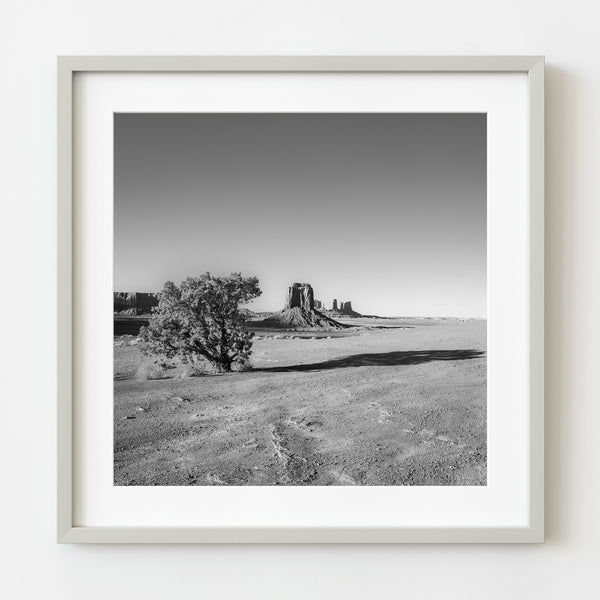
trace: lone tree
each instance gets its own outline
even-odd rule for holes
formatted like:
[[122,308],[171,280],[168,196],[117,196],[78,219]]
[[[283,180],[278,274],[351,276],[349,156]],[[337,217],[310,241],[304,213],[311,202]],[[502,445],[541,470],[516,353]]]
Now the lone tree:
[[230,372],[234,364],[244,367],[250,358],[253,334],[244,329],[243,324],[246,318],[240,311],[240,304],[248,302],[261,294],[256,277],[244,277],[238,272],[225,277],[215,277],[207,273],[199,277],[185,279],[179,286],[167,281],[158,296],[158,306],[153,308],[149,326],[141,328],[142,350],[147,354],[155,354],[171,359],[178,358],[185,363],[199,364],[206,360],[219,372]]

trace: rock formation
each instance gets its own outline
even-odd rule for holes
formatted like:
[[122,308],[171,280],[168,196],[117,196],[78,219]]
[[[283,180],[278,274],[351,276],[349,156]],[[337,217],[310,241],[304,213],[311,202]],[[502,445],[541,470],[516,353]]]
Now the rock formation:
[[353,310],[351,301],[340,301],[338,305],[338,299],[333,299],[333,304],[332,308],[328,313],[332,316],[345,316],[357,318],[362,316],[361,314]]
[[287,329],[301,330],[338,329],[348,327],[342,324],[319,311],[315,307],[314,293],[311,285],[307,283],[294,283],[288,290],[284,310],[253,324],[263,327],[273,327]]
[[340,311],[343,315],[357,318],[362,316],[361,314],[353,310],[351,301],[340,302]]
[[306,283],[294,283],[288,290],[286,301],[284,309],[290,309],[298,307],[306,311],[310,311],[314,310],[314,293],[311,285]]
[[351,300],[346,302],[341,302],[340,307],[340,311],[344,313],[348,312],[352,312]]
[[157,306],[158,302],[155,294],[136,292],[114,292],[114,312],[122,315],[131,316],[137,315],[150,314],[152,307]]
[[317,309],[322,309],[322,302],[320,300],[316,300],[315,298],[314,303],[314,308]]

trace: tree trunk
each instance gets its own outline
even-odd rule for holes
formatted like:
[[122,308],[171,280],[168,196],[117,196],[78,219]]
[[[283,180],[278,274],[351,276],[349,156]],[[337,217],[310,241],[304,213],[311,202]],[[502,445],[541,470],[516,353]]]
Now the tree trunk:
[[222,373],[224,373],[231,372],[232,368],[231,367],[231,362],[220,362],[215,365],[217,369],[217,372]]

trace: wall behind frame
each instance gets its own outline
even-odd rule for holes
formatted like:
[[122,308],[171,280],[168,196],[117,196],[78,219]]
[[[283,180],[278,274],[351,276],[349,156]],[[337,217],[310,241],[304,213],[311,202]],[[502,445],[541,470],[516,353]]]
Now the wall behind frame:
[[[600,413],[595,376],[599,326],[595,314],[599,295],[597,224],[600,220],[597,192],[596,142],[600,137],[600,69],[596,57],[600,51],[595,29],[600,9],[586,0],[485,3],[464,0],[451,3],[435,0],[427,3],[342,0],[283,4],[274,0],[257,3],[136,0],[124,3],[113,0],[80,2],[4,2],[0,60],[5,83],[0,114],[3,216],[0,220],[0,241],[5,285],[0,306],[4,320],[2,352],[3,462],[1,506],[3,515],[2,588],[10,598],[156,598],[196,596],[211,598],[348,598],[403,596],[481,599],[579,596],[594,585],[595,550],[600,532],[597,429]],[[546,54],[547,318],[547,541],[544,546],[216,547],[56,546],[55,541],[55,349],[56,55],[61,54]]]

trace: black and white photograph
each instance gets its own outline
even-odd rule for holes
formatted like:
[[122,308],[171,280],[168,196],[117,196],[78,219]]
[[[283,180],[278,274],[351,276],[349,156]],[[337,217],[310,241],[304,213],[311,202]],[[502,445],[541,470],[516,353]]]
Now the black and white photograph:
[[487,281],[486,258],[487,121],[485,113],[115,113],[114,122],[114,486],[487,486]]

